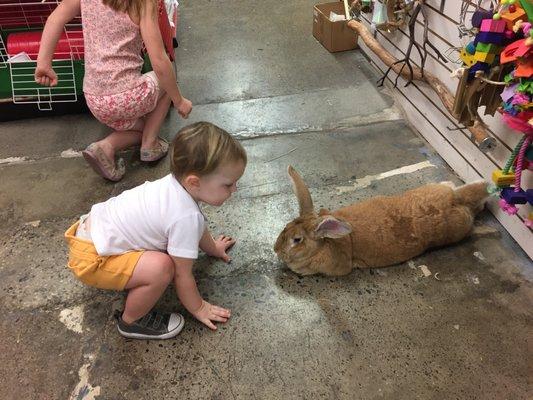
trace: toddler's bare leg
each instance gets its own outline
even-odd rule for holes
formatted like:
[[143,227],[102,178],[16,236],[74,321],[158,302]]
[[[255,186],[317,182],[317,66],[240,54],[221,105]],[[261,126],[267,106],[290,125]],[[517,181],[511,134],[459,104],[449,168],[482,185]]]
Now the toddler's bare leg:
[[150,149],[158,147],[158,138],[160,129],[170,107],[171,99],[165,92],[160,98],[154,110],[146,116],[144,128],[142,134],[142,142],[141,149]]
[[174,263],[171,257],[164,253],[155,251],[146,251],[140,258],[136,266],[132,276],[125,287],[128,291],[128,294],[122,318],[125,323],[129,324],[137,320],[147,314],[156,303],[174,277]]

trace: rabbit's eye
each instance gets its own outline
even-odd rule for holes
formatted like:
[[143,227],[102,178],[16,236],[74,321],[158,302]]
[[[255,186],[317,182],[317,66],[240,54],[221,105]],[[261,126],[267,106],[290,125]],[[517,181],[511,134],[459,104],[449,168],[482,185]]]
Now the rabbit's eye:
[[302,242],[303,238],[301,237],[294,237],[293,239],[293,243],[296,244],[298,244]]

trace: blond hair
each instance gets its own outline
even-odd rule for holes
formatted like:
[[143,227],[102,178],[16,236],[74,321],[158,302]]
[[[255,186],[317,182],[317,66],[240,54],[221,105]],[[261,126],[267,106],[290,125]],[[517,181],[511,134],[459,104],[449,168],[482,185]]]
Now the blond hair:
[[127,13],[131,16],[141,17],[145,9],[147,3],[152,3],[152,6],[157,10],[156,0],[102,0],[102,3],[107,6],[118,12],[122,12]]
[[181,129],[176,136],[172,143],[170,164],[172,173],[176,179],[180,180],[188,175],[193,174],[201,177],[211,173],[224,163],[235,162],[242,161],[246,166],[247,160],[247,155],[242,145],[227,132],[221,128],[209,122],[199,122],[187,126]]

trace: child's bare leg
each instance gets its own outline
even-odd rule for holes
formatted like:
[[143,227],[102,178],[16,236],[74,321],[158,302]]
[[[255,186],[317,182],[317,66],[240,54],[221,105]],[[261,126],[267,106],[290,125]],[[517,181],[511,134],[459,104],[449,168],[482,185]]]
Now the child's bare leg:
[[146,251],[140,258],[135,268],[132,276],[125,287],[128,291],[125,307],[122,318],[125,323],[130,324],[147,314],[156,303],[174,277],[174,263],[170,256],[164,253],[155,251]]
[[158,138],[160,129],[170,107],[171,99],[165,92],[160,98],[154,110],[145,117],[145,123],[142,135],[142,142],[141,149],[151,149],[158,146]]
[[115,153],[121,150],[140,144],[142,136],[142,132],[136,131],[115,131],[107,137],[101,141],[97,142],[104,152],[112,161],[115,157]]
[[125,131],[115,131],[113,132],[105,138],[97,142],[109,159],[113,160],[115,156],[115,153],[124,149],[140,144],[142,139],[142,131],[144,124],[144,120],[139,119],[135,126],[131,130]]

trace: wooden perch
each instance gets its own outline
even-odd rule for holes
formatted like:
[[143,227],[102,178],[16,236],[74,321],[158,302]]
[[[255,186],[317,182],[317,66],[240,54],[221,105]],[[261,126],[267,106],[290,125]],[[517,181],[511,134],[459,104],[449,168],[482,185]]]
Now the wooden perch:
[[[353,19],[347,22],[348,27],[355,31],[363,41],[367,47],[379,57],[387,67],[391,67],[395,72],[407,80],[415,80],[425,82],[434,90],[449,113],[453,114],[454,97],[443,83],[435,76],[427,71],[423,71],[419,68],[415,66],[412,67],[412,76],[410,69],[404,68],[404,64],[393,64],[399,60],[392,55],[375,39],[370,31],[362,22]],[[473,126],[467,127],[480,150],[484,152],[493,149],[496,143],[494,138],[489,135],[484,125],[481,121],[476,121]]]
[[[346,25],[356,32],[364,42],[388,67],[392,67],[392,69],[406,79],[409,79],[410,73],[408,69],[404,68],[403,69],[401,64],[392,65],[398,60],[388,52],[382,46],[373,36],[363,23],[352,19]],[[421,70],[415,67],[413,70],[413,80],[424,80]]]

